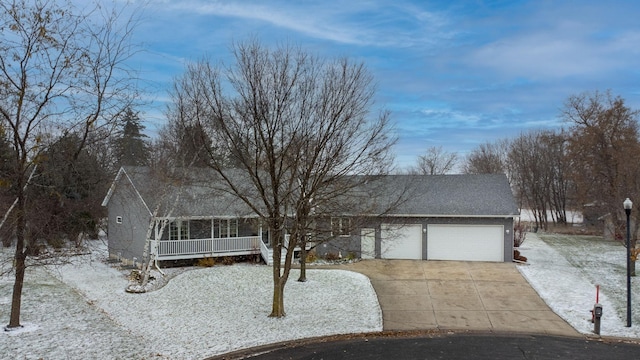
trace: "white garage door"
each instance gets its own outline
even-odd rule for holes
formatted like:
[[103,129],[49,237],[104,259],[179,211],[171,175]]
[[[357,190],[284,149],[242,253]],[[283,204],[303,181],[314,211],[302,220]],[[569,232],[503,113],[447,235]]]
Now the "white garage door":
[[400,225],[381,224],[381,258],[388,259],[422,259],[422,225],[418,224],[406,225]]
[[504,228],[500,225],[495,226],[491,225],[484,226],[478,225],[428,225],[427,232],[427,259],[432,260],[488,261],[493,261],[502,262],[504,259]]

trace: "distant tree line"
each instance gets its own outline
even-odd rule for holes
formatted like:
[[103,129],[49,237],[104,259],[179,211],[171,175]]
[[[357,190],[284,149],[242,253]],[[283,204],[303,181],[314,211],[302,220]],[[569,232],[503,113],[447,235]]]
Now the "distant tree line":
[[[612,95],[610,91],[602,92],[597,91],[570,96],[566,101],[560,114],[566,125],[559,130],[534,130],[523,133],[512,139],[504,139],[479,145],[468,154],[460,166],[461,171],[468,174],[503,173],[507,175],[521,207],[532,210],[536,227],[547,229],[550,223],[567,224],[570,209],[581,211],[589,224],[602,223],[603,219],[614,228],[610,230],[617,238],[621,238],[626,226],[622,203],[627,197],[640,202],[640,144],[638,129],[638,111],[627,106],[623,98]],[[430,148],[425,155],[419,156],[418,165],[411,171],[430,174],[451,172],[450,159],[456,158],[456,154],[447,153],[439,148]],[[637,226],[633,229],[634,237],[637,232]]]
[[538,227],[548,228],[547,212],[551,214],[551,221],[558,223],[567,223],[567,208],[583,211],[589,222],[603,216],[611,216],[615,224],[623,217],[622,201],[639,193],[640,166],[638,160],[640,145],[637,117],[639,111],[629,108],[621,97],[596,91],[572,96],[567,99],[561,113],[566,126],[558,131],[537,130],[524,133],[513,139],[482,145],[468,156],[465,171],[471,173],[502,172],[507,174],[522,206],[533,210]]

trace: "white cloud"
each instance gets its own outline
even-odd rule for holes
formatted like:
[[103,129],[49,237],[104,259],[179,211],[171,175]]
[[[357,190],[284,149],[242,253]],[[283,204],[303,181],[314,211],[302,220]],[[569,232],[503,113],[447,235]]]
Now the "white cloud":
[[449,32],[441,30],[448,20],[441,14],[428,11],[410,4],[380,4],[376,2],[363,2],[347,3],[339,1],[335,3],[323,2],[314,4],[290,2],[244,2],[195,1],[174,1],[164,6],[165,10],[187,12],[205,16],[209,15],[261,21],[282,28],[294,31],[306,36],[345,44],[383,46],[397,46],[402,47],[417,43],[432,43],[441,38],[448,38],[452,36]]
[[581,11],[565,6],[565,8],[549,8],[541,7],[527,17],[516,19],[509,19],[509,23],[519,25],[504,32],[503,36],[496,38],[472,51],[466,59],[466,63],[472,66],[495,69],[498,73],[511,77],[521,76],[533,79],[542,79],[587,76],[596,77],[627,67],[636,62],[640,44],[640,34],[635,30],[615,29],[615,22],[603,19],[595,9],[591,8]]

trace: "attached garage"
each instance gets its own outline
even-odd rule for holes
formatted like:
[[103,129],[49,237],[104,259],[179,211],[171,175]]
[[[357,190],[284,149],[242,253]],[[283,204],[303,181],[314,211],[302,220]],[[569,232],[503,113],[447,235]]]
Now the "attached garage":
[[459,175],[391,175],[372,178],[363,189],[358,189],[356,201],[365,203],[369,195],[374,202],[367,210],[367,215],[357,219],[352,224],[357,224],[349,234],[323,244],[315,250],[320,254],[354,254],[364,258],[469,261],[512,262],[514,219],[520,215],[506,175],[502,174],[463,174]]
[[422,224],[395,225],[387,224],[381,224],[381,258],[386,259],[423,259]]
[[427,260],[451,260],[474,261],[495,261],[500,262],[505,261],[504,256],[505,249],[504,226],[500,225],[450,225],[430,224],[427,228]]

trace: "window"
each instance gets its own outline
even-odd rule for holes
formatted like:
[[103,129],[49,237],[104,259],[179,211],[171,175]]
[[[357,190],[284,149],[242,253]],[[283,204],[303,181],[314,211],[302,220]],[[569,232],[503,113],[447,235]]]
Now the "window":
[[228,234],[229,231],[228,226],[228,220],[222,220],[221,218],[219,227],[220,229],[220,238],[225,238],[229,237]]
[[228,234],[229,232],[229,237],[238,237],[238,219],[230,219],[229,222],[229,229]]
[[331,220],[332,236],[350,236],[351,218],[341,217],[339,218],[332,218]]
[[169,240],[182,240],[189,239],[189,221],[174,220],[170,222],[169,227]]
[[118,224],[122,224],[123,219],[122,216],[116,216],[116,223]]
[[238,219],[214,219],[214,223],[213,230],[214,238],[219,238],[238,237],[239,232],[238,231]]

